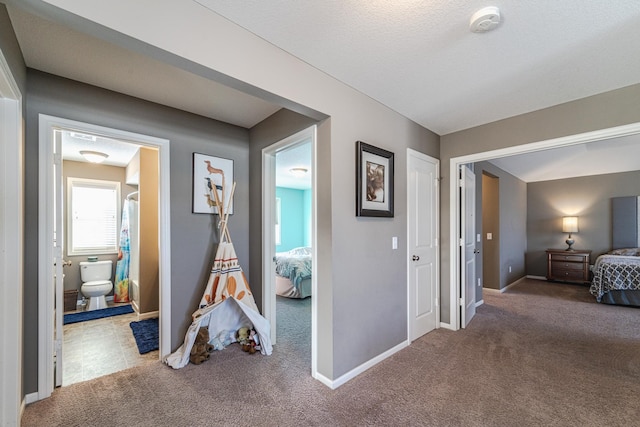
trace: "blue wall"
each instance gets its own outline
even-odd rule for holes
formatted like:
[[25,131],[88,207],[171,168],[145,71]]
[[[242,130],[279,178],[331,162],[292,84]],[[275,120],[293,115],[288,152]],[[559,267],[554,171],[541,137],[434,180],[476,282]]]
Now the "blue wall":
[[311,201],[310,190],[300,190],[280,187],[276,187],[276,197],[281,199],[281,244],[276,246],[276,252],[282,252],[290,250],[297,247],[309,246],[311,241]]

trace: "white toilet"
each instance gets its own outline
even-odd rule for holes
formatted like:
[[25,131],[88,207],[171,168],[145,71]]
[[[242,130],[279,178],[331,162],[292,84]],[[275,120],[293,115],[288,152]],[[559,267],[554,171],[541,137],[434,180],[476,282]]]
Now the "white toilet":
[[93,310],[107,308],[107,305],[105,296],[113,289],[113,285],[111,281],[112,269],[112,260],[104,260],[106,261],[80,262],[80,269],[81,279],[83,283],[81,287],[81,291],[84,296],[90,299],[86,310]]

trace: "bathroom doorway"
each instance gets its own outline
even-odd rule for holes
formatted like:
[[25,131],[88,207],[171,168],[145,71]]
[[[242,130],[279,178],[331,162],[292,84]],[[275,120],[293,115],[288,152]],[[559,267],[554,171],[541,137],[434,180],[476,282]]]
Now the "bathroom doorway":
[[[140,226],[140,218],[147,225],[157,223],[158,211],[156,202],[149,208],[149,189],[142,181],[152,179],[152,191],[157,195],[157,149],[130,142],[64,129],[53,131],[60,134],[62,163],[62,221],[64,233],[60,233],[64,257],[63,266],[64,310],[62,332],[62,379],[57,385],[64,386],[110,374],[151,361],[158,360],[158,349],[140,355],[129,323],[158,317],[157,253],[145,249],[151,244],[157,247],[157,224],[150,238]],[[99,162],[82,157],[88,150],[98,157]],[[147,276],[140,277],[141,261],[146,264],[142,269]],[[140,206],[140,190],[143,194],[144,210]],[[105,271],[101,276],[90,271]],[[93,280],[93,285],[86,284],[86,280]],[[153,302],[148,301],[153,291]],[[141,301],[141,288],[145,291]],[[97,153],[107,156],[104,160]],[[93,314],[101,316],[93,320]]]
[[[73,309],[73,296],[67,299],[64,291],[77,291],[77,302],[83,301],[79,262],[96,258],[112,260],[114,268],[110,278],[112,283],[116,282],[115,270],[119,254],[106,250],[92,255],[88,253],[78,254],[68,251],[64,245],[70,222],[65,220],[69,210],[65,198],[68,176],[91,175],[90,182],[109,182],[119,189],[116,233],[119,237],[122,209],[126,199],[137,191],[136,179],[139,169],[128,175],[126,166],[144,149],[155,153],[155,173],[157,180],[151,192],[156,196],[155,223],[171,224],[168,218],[169,193],[168,140],[42,115],[40,119],[40,149],[39,220],[43,231],[39,239],[39,346],[53,350],[39,352],[39,368],[44,375],[38,375],[38,399],[47,398],[54,388],[112,373],[141,363],[149,359],[156,360],[168,352],[169,337],[162,337],[168,334],[169,310],[161,306],[161,302],[168,303],[168,298],[162,298],[163,293],[169,295],[168,271],[170,255],[168,241],[169,227],[155,227],[154,236],[157,248],[155,301],[157,306],[154,312],[123,314],[63,325],[65,314],[83,312],[85,307],[80,303]],[[139,358],[129,323],[146,317],[159,318],[159,351]],[[105,154],[112,158],[100,165],[90,165],[81,156],[80,151],[92,151]],[[114,306],[113,291],[109,291],[105,298],[110,307]],[[53,236],[53,244],[45,236]],[[127,301],[115,305],[130,305]],[[45,356],[54,353],[53,359]]]

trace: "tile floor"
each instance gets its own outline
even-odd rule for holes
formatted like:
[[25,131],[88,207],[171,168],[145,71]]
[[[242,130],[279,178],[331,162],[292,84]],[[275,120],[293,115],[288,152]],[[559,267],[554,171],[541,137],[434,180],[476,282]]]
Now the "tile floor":
[[129,368],[158,360],[159,354],[157,350],[143,355],[139,354],[129,323],[137,320],[137,314],[132,313],[89,321],[65,325],[63,331],[63,376],[62,385],[64,386],[110,374]]

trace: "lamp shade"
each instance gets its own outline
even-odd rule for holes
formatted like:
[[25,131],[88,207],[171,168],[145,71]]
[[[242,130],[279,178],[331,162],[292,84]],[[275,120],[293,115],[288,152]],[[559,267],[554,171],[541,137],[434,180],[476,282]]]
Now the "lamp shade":
[[574,216],[565,216],[564,218],[563,216],[562,231],[565,233],[576,233],[579,231],[578,228],[578,217]]

